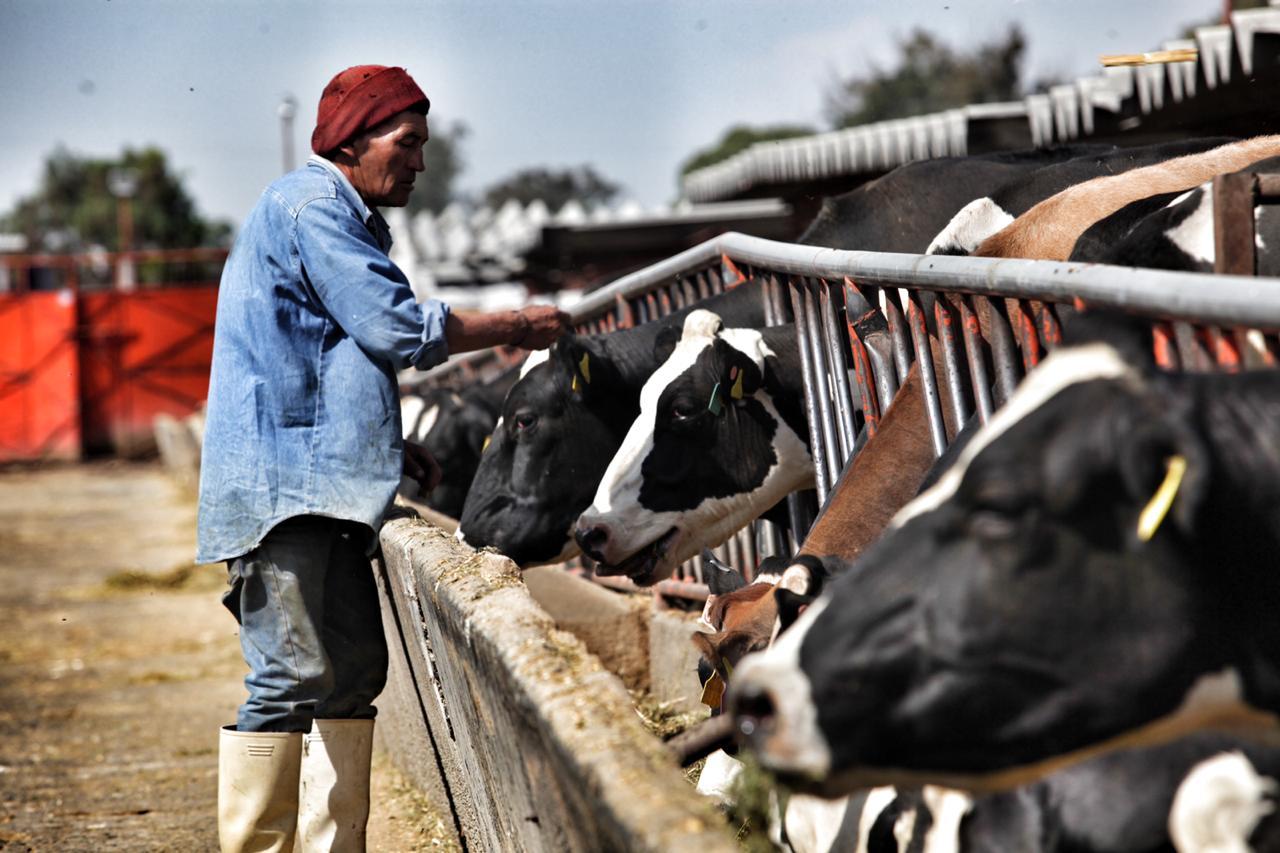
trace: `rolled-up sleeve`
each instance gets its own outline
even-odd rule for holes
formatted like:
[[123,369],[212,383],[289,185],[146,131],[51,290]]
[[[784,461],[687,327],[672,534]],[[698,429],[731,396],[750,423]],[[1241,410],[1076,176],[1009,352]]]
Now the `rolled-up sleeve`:
[[417,304],[405,275],[380,248],[366,226],[338,199],[321,198],[310,201],[298,212],[296,242],[303,275],[321,304],[339,326],[371,355],[389,362],[396,371],[412,366],[424,370],[445,361],[449,355],[445,332],[449,307],[436,299]]

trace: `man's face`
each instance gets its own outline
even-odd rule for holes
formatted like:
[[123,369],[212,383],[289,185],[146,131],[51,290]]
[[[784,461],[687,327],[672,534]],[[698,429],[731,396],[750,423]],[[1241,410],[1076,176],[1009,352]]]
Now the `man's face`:
[[354,187],[369,206],[401,207],[407,205],[417,174],[425,170],[422,148],[428,139],[427,117],[417,112],[404,111],[357,137],[339,150],[350,159],[345,170]]

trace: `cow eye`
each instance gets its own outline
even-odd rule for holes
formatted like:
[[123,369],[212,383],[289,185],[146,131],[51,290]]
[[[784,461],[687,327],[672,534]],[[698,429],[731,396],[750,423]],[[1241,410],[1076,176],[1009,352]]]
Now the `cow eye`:
[[518,432],[523,432],[527,431],[536,425],[538,419],[536,415],[530,412],[521,412],[516,414],[513,420],[515,427]]
[[701,409],[694,401],[686,399],[679,399],[674,401],[671,407],[671,414],[674,420],[685,421],[695,418],[700,413]]
[[967,526],[970,533],[979,538],[989,541],[1010,539],[1017,533],[1019,526],[1016,518],[1002,512],[984,508],[973,511],[967,518]]

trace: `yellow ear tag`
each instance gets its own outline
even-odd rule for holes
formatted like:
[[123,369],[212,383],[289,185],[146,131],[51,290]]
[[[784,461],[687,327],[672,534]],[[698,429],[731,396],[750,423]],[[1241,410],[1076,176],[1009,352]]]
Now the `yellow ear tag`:
[[703,685],[703,691],[700,699],[701,703],[713,709],[717,709],[721,705],[726,686],[717,669]]
[[488,447],[490,445],[492,436],[488,434],[484,439],[482,446],[481,453],[483,453]]
[[1137,531],[1140,541],[1145,542],[1150,541],[1169,512],[1187,468],[1186,458],[1180,455],[1175,455],[1166,460],[1167,470],[1165,478],[1139,516]]
[[589,363],[589,353],[584,353],[579,363],[579,367],[582,377],[587,384],[591,382]]
[[581,390],[580,380],[579,382],[579,376],[575,373],[572,378],[571,385],[571,389],[575,394]]
[[743,380],[744,374],[735,367],[731,372],[736,373],[736,377],[730,391],[730,397],[734,400],[741,400],[744,395]]

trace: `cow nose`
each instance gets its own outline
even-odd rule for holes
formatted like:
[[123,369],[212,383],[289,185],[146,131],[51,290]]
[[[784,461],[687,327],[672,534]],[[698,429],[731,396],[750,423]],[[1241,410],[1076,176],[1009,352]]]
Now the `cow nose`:
[[751,742],[767,736],[775,728],[776,714],[775,703],[770,691],[755,685],[740,685],[740,689],[732,692],[729,698],[730,709],[740,741]]
[[584,553],[597,562],[605,562],[603,554],[609,539],[609,531],[607,526],[603,524],[578,525],[575,530],[575,539]]

